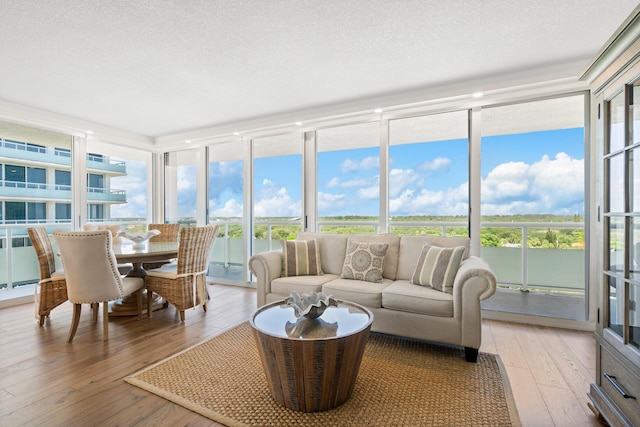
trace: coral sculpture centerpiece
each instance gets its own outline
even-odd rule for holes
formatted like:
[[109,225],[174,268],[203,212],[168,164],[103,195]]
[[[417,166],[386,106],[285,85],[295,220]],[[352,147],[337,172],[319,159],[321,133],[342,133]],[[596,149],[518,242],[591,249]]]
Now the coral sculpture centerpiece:
[[320,317],[326,309],[328,307],[337,307],[337,300],[330,296],[317,292],[304,293],[300,294],[293,290],[285,301],[289,306],[293,307],[296,318],[300,319],[301,318],[314,319]]
[[118,232],[118,236],[124,238],[133,242],[133,249],[138,249],[144,247],[145,243],[152,237],[153,237],[158,235],[162,233],[158,230],[153,229],[145,232],[134,232],[122,231]]

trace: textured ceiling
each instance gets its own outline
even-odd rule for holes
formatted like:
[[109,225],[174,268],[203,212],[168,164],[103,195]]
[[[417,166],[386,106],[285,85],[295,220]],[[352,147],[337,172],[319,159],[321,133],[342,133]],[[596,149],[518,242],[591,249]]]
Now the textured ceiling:
[[28,1],[22,0],[0,0],[2,23],[0,42],[0,101],[52,112],[144,136],[159,137],[230,124],[241,125],[250,121],[272,116],[295,118],[295,112],[321,110],[331,105],[372,102],[390,94],[462,83],[469,80],[570,63],[585,66],[638,4],[636,0],[481,0],[323,0],[139,0],[133,1],[75,0]]

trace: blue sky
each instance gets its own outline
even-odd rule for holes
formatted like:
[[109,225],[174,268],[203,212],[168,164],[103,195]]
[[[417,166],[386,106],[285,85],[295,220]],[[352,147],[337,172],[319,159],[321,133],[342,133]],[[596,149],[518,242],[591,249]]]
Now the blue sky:
[[[482,215],[543,214],[584,215],[584,129],[578,128],[489,137],[483,138],[481,167],[482,181]],[[466,215],[468,208],[468,161],[467,140],[457,140],[390,146],[390,216],[415,215]],[[377,216],[379,203],[379,150],[375,148],[324,152],[318,153],[318,204],[319,216],[344,215]],[[300,155],[258,158],[254,165],[255,216],[297,217],[301,215],[302,169]],[[243,161],[212,163],[210,171],[210,212],[213,216],[238,217],[242,215]],[[146,190],[143,185],[144,167],[127,161],[127,178],[113,183],[112,187],[127,190],[128,206],[113,208],[117,216],[131,216],[146,204]],[[178,169],[179,216],[195,215],[195,184],[193,167]]]

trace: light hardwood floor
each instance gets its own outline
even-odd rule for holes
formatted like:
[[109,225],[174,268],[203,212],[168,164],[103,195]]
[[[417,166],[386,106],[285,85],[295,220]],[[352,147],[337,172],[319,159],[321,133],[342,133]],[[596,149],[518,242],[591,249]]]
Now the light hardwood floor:
[[[210,288],[212,299],[205,314],[201,309],[186,311],[186,323],[180,323],[177,312],[171,307],[153,312],[153,318],[122,317],[110,319],[110,340],[103,344],[101,322],[92,324],[88,306],[84,307],[79,328],[72,344],[65,343],[71,319],[71,304],[67,303],[55,309],[43,327],[39,327],[33,316],[33,306],[29,304],[0,310],[0,426],[133,426],[199,426],[214,425],[206,418],[124,382],[124,377],[214,335],[248,318],[256,307],[255,291],[251,289],[213,284]],[[601,426],[587,406],[587,391],[595,375],[595,346],[592,333],[484,320],[483,325],[483,342],[481,351],[499,354],[507,371],[523,426]]]

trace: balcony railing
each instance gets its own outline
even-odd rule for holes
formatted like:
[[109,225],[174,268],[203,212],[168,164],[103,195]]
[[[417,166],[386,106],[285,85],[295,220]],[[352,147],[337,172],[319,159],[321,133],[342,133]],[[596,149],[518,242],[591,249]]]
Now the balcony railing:
[[[23,182],[0,180],[0,198],[23,199],[27,199],[35,201],[44,200],[71,200],[71,186],[67,185]],[[90,186],[87,190],[87,199],[92,202],[126,203],[126,191],[100,188]]]
[[[491,266],[501,286],[517,287],[524,292],[532,288],[549,291],[561,291],[579,294],[585,292],[585,247],[574,247],[570,249],[530,247],[530,232],[536,229],[563,229],[584,230],[584,224],[579,222],[481,222],[481,228],[519,229],[519,243],[500,246],[482,246],[480,255]],[[227,266],[231,264],[242,264],[243,243],[241,238],[230,238],[228,231],[230,226],[241,226],[241,220],[235,221],[215,221],[221,228],[221,233],[216,241],[212,255],[212,259]],[[414,222],[390,221],[390,232],[401,234],[414,234],[406,230],[420,228],[424,235],[445,236],[466,235],[468,227],[467,222]],[[267,239],[254,239],[254,253],[263,252],[280,248],[280,240],[272,238],[274,227],[300,227],[299,221],[274,221],[257,220],[255,226],[267,226]],[[377,233],[379,229],[378,222],[356,221],[319,221],[320,230],[338,232],[341,227],[362,230],[366,232]]]
[[[13,158],[22,160],[33,161],[57,165],[71,166],[71,154],[69,150],[62,149],[54,147],[46,147],[0,138],[0,157]],[[88,169],[122,175],[126,175],[126,163],[123,161],[116,161],[107,156],[100,156],[89,154],[87,156],[87,165]]]
[[[520,230],[521,242],[517,245],[493,247],[483,245],[480,256],[489,264],[496,275],[500,285],[518,287],[522,290],[533,288],[544,290],[585,293],[585,248],[560,249],[556,248],[529,248],[529,238],[531,229],[584,229],[583,223],[508,223],[482,222],[482,228],[515,228]],[[32,247],[27,246],[26,224],[19,225],[5,225],[0,228],[0,286],[10,287],[31,281],[35,283],[39,276],[38,262]],[[210,262],[226,267],[244,265],[244,246],[243,237],[231,237],[229,231],[231,227],[242,227],[242,220],[214,221],[220,225],[220,231],[210,255]],[[468,224],[459,222],[421,223],[407,223],[398,221],[391,223],[391,230],[401,227],[428,229],[430,235],[448,236],[464,234]],[[267,226],[267,239],[254,239],[254,252],[262,252],[281,248],[280,240],[273,237],[275,227],[284,226],[301,229],[299,220],[291,221],[257,220],[255,226]],[[377,231],[377,224],[369,222],[358,223],[350,221],[338,222],[329,221],[321,224],[325,225],[351,227],[361,226]],[[70,224],[47,223],[42,225],[46,226],[49,230],[69,228]],[[194,225],[193,221],[181,221],[185,226]],[[12,245],[6,245],[12,241],[16,242]],[[143,222],[135,225],[144,226]]]

